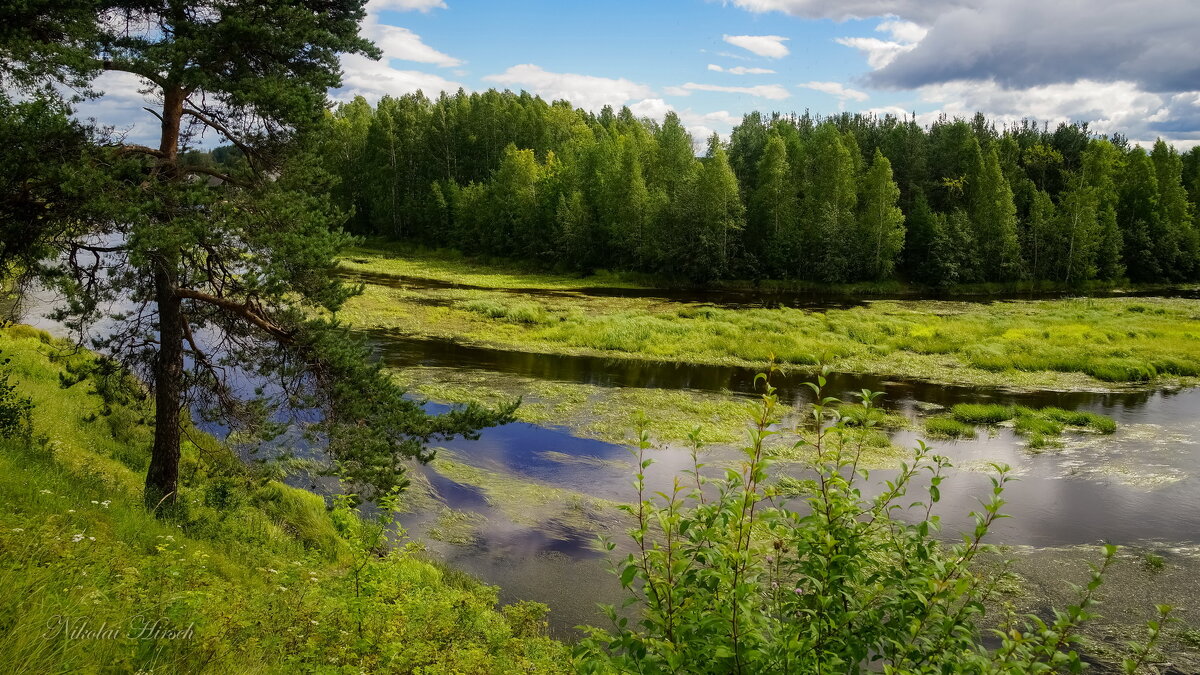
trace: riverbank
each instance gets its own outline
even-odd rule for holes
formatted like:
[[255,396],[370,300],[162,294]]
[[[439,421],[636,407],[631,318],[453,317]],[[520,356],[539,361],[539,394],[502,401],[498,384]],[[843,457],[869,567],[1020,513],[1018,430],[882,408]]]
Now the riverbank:
[[[142,506],[141,486],[151,445],[147,411],[138,401],[105,401],[96,393],[98,382],[87,373],[91,357],[24,325],[0,330],[0,354],[9,359],[17,392],[32,399],[33,438],[0,438],[0,613],[0,659],[11,674],[93,671],[97,663],[121,672],[254,673],[312,671],[567,672],[570,661],[566,647],[546,637],[545,608],[528,602],[497,607],[498,590],[432,560],[410,545],[383,556],[362,540],[369,527],[347,510],[329,510],[321,497],[283,484],[253,470],[209,436],[191,429],[184,441],[179,512],[157,519]],[[64,388],[59,376],[73,380],[84,378]]]
[[340,265],[349,272],[380,274],[396,277],[433,280],[481,287],[538,290],[588,290],[693,291],[699,293],[760,293],[767,296],[782,294],[807,294],[813,297],[875,299],[1002,299],[1015,297],[1086,296],[1107,294],[1121,296],[1200,294],[1200,284],[1133,284],[1123,279],[1108,281],[1097,280],[1068,284],[1045,281],[1029,281],[931,286],[898,281],[821,284],[798,280],[724,280],[699,287],[688,281],[641,273],[600,270],[588,275],[562,274],[528,263],[503,258],[469,257],[453,249],[432,249],[401,242],[373,239],[344,253]]
[[[340,318],[357,327],[534,354],[581,355],[675,363],[765,368],[773,361],[789,368],[812,373],[821,361],[840,372],[950,384],[1025,389],[1112,391],[1136,387],[1192,386],[1200,381],[1200,302],[1184,298],[1087,298],[1001,301],[987,303],[941,300],[887,300],[809,307],[727,307],[647,296],[595,295],[570,290],[579,280],[565,276],[517,274],[511,270],[496,271],[430,255],[410,259],[363,251],[353,252],[344,265],[359,274],[392,275],[384,279],[366,277],[365,292],[348,303]],[[405,271],[425,276],[407,280]]]

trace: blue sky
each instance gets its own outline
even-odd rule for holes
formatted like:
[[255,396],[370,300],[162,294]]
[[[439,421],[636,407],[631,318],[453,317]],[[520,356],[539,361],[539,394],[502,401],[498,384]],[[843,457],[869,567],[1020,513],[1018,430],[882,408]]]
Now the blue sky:
[[[422,90],[432,97],[440,90],[525,89],[549,99],[567,98],[580,107],[597,110],[604,104],[627,105],[637,114],[658,118],[674,109],[698,138],[715,131],[725,136],[742,115],[752,110],[827,113],[843,110],[901,114],[915,112],[923,123],[941,114],[968,116],[979,110],[1001,122],[1029,118],[1050,122],[1089,121],[1098,133],[1122,132],[1134,141],[1149,142],[1162,135],[1184,149],[1200,142],[1200,60],[1195,57],[1194,36],[1200,33],[1200,2],[1194,0],[597,0],[370,0],[363,30],[386,54],[379,63],[355,56],[343,58],[344,87],[330,94],[339,101],[361,94],[370,100]],[[104,101],[89,108],[98,118],[140,133],[144,120],[104,119]],[[116,99],[137,97],[136,83],[112,81],[110,91]],[[126,108],[115,99],[107,108],[113,113]]]

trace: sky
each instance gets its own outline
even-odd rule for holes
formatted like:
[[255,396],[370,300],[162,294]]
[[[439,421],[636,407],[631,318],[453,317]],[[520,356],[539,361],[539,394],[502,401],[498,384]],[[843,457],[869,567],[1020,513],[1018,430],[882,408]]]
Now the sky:
[[[500,89],[526,90],[550,100],[564,98],[585,109],[627,105],[637,115],[660,119],[669,110],[676,111],[699,143],[714,131],[724,136],[750,110],[828,114],[844,111],[916,116],[924,124],[942,114],[969,117],[978,111],[1001,123],[1030,118],[1040,122],[1087,121],[1096,133],[1120,133],[1145,145],[1162,136],[1183,150],[1200,143],[1200,61],[1194,42],[1200,33],[1200,0],[370,0],[363,33],[384,51],[379,62],[354,55],[343,57],[343,87],[330,92],[340,102],[361,95],[371,101],[421,90],[433,98],[440,91]],[[153,120],[130,112],[145,104],[135,81],[107,73],[100,87],[112,95],[89,105],[80,113],[127,131],[131,140],[154,133]]]

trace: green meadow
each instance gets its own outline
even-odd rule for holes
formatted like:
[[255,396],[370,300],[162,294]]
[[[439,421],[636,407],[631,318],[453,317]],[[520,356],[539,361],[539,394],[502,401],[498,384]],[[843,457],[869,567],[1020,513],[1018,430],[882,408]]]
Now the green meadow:
[[481,288],[427,288],[367,284],[364,293],[351,301],[339,317],[357,327],[390,329],[411,336],[442,338],[512,350],[560,354],[584,354],[685,363],[738,365],[761,368],[773,361],[787,367],[812,370],[821,362],[839,371],[942,382],[1019,388],[1098,389],[1154,384],[1193,384],[1200,375],[1200,307],[1195,300],[1164,298],[1095,298],[977,302],[934,300],[872,300],[861,306],[814,311],[790,308],[724,308],[705,304],[668,302],[653,298],[599,296],[565,292],[539,293],[538,289],[563,290],[581,286],[579,279],[566,276],[526,275],[510,269],[488,273],[459,259],[426,254],[412,260],[359,250],[344,264],[355,271],[417,276]]

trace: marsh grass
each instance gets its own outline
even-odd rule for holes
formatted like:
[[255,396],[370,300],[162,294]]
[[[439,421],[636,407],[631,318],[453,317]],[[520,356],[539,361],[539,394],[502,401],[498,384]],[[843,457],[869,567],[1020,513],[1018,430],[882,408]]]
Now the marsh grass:
[[1028,438],[1028,448],[1039,449],[1062,446],[1058,438],[1066,428],[1091,431],[1103,434],[1110,434],[1116,432],[1116,422],[1110,417],[1086,411],[1069,411],[1055,407],[1036,409],[1023,406],[1011,406],[995,404],[958,404],[952,407],[949,417],[931,417],[926,422],[926,432],[933,438],[974,438],[976,426],[994,426],[1011,421],[1015,433]]
[[474,265],[450,266],[424,258],[386,258],[364,252],[350,264],[363,271],[392,271],[432,264],[443,279],[467,282],[497,290],[439,291],[439,299],[452,298],[451,307],[416,304],[411,294],[369,284],[364,295],[351,301],[341,315],[349,323],[367,328],[392,328],[414,336],[445,337],[507,349],[558,354],[589,354],[679,362],[763,367],[772,360],[789,366],[811,367],[824,358],[835,370],[981,385],[1093,387],[1200,377],[1200,319],[1191,300],[1158,298],[1108,298],[980,303],[931,300],[877,301],[858,307],[817,312],[793,308],[730,308],[638,298],[538,295],[535,288],[560,289],[579,286],[578,278],[529,274]]
[[937,416],[926,418],[924,426],[926,435],[932,439],[968,439],[975,438],[977,434],[974,425],[965,423],[950,417]]

